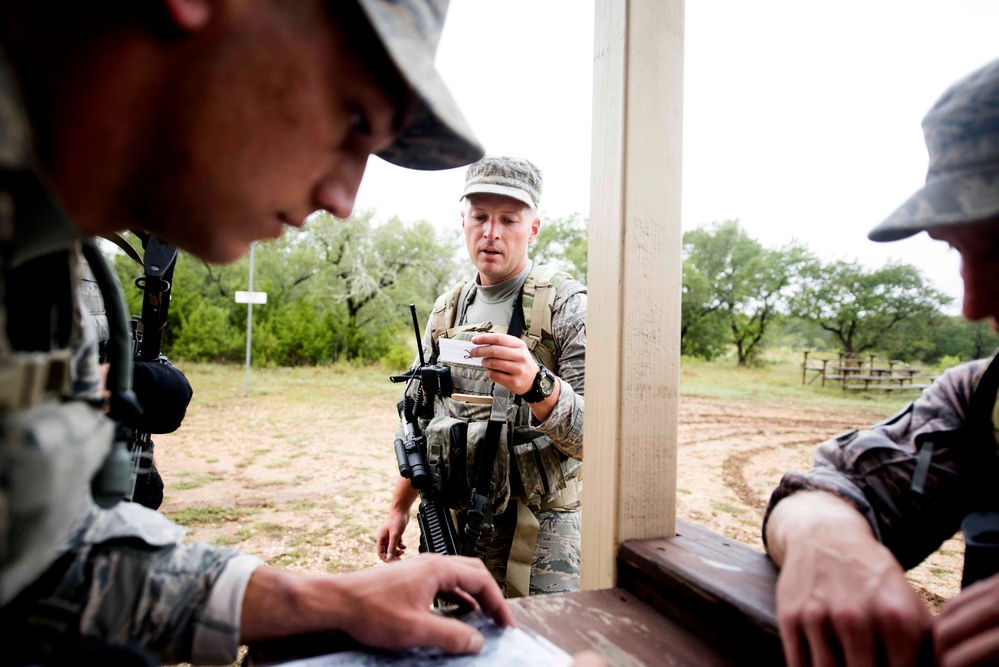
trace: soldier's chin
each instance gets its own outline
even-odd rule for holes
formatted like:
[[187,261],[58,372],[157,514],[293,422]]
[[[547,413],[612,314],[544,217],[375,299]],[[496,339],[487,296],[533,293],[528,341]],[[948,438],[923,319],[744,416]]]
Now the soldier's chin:
[[213,236],[206,239],[199,243],[188,246],[180,244],[184,249],[201,259],[214,264],[225,264],[233,262],[244,256],[248,251],[250,242],[246,240]]

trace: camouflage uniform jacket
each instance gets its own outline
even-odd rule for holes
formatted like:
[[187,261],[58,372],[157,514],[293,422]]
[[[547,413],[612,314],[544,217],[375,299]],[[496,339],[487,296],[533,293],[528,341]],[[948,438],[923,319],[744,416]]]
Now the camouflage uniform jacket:
[[74,662],[75,651],[92,642],[135,644],[164,659],[227,662],[236,658],[243,591],[258,561],[226,549],[180,542],[185,531],[157,513],[127,502],[103,511],[93,503],[89,482],[110,448],[114,425],[102,414],[103,390],[98,367],[96,337],[91,318],[85,316],[79,270],[81,235],[63,212],[35,166],[29,126],[12,69],[0,51],[0,379],[0,568],[0,619],[5,627],[4,660]]
[[[528,440],[539,435],[554,446],[561,464],[557,462],[553,465],[561,470],[562,479],[579,479],[583,452],[583,432],[586,336],[585,332],[587,299],[584,288],[576,281],[568,279],[557,288],[559,296],[555,296],[551,318],[551,340],[554,344],[554,357],[556,368],[551,369],[560,383],[559,398],[545,421],[538,421],[525,402],[513,401],[508,409],[511,425],[515,428],[516,444],[526,447],[528,443],[521,443],[517,431],[521,431]],[[544,492],[531,493],[528,488],[526,502],[534,508],[541,506],[552,508],[565,506],[557,500],[556,481],[549,481]],[[430,317],[423,340],[424,354],[429,363],[436,363],[436,336],[432,333],[434,317]],[[488,419],[489,408],[485,406],[455,406],[448,400],[453,409],[472,411],[464,417],[475,419]],[[457,304],[456,313],[463,313],[479,286],[470,282],[461,294],[461,302]],[[466,375],[469,382],[482,381],[482,369],[470,370],[466,367],[452,368],[452,374]],[[520,288],[534,268],[530,261],[521,274],[511,279],[520,281]],[[506,466],[499,464],[499,475],[517,465],[517,454],[513,452]],[[497,514],[505,507],[507,498],[501,493],[497,500]],[[538,497],[548,492],[547,499],[555,504],[547,504]],[[520,493],[514,487],[513,496],[524,498],[524,488]],[[485,329],[476,329],[473,324],[469,336]],[[533,463],[537,460],[533,452],[527,459]],[[525,478],[521,483],[530,488],[531,481]],[[497,326],[505,327],[508,322],[495,322]],[[538,456],[543,458],[547,455],[543,450]],[[403,434],[401,424],[397,436]],[[470,468],[469,478],[475,474]],[[455,392],[465,391],[456,387]],[[474,393],[490,393],[486,390]],[[463,499],[457,498],[459,506]],[[482,414],[471,414],[477,410]]]
[[961,520],[970,511],[995,507],[999,494],[995,490],[995,391],[984,389],[981,398],[987,401],[985,428],[971,428],[972,398],[989,362],[982,360],[956,366],[943,374],[913,402],[892,417],[865,430],[847,431],[820,444],[814,455],[814,467],[807,473],[792,471],[785,474],[772,496],[764,520],[764,542],[767,520],[777,501],[799,490],[824,490],[852,503],[870,523],[876,537],[890,549],[905,569],[915,566],[958,530]]

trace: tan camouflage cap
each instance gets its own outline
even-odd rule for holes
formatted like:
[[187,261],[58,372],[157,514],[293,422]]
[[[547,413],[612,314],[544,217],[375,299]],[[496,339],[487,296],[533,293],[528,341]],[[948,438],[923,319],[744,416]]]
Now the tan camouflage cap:
[[434,61],[448,7],[449,0],[357,0],[395,66],[417,95],[418,103],[411,121],[394,144],[379,154],[385,160],[403,167],[426,170],[453,168],[468,164],[485,154],[473,132],[435,69]]
[[926,229],[999,218],[999,59],[989,64],[951,86],[925,116],[922,124],[929,155],[929,166],[925,186],[867,235],[873,241],[892,241],[906,238]]
[[500,156],[488,156],[469,166],[466,173],[466,181],[462,198],[472,194],[485,193],[503,195],[520,201],[536,210],[539,205],[543,184],[542,173],[534,164],[523,158]]

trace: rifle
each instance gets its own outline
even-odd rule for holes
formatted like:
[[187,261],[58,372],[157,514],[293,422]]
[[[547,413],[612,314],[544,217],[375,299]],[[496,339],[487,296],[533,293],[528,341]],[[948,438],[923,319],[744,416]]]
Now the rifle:
[[459,555],[457,535],[443,492],[443,470],[432,470],[427,460],[427,443],[419,424],[419,417],[429,418],[433,417],[433,401],[435,395],[447,396],[451,394],[450,370],[447,366],[427,364],[424,357],[415,305],[409,304],[419,352],[419,366],[408,373],[389,377],[394,382],[419,382],[418,399],[412,398],[407,386],[407,397],[397,405],[405,430],[405,439],[397,438],[394,442],[400,474],[403,478],[409,479],[412,486],[419,491],[421,499],[418,511],[418,520],[424,545],[427,552],[445,555]]

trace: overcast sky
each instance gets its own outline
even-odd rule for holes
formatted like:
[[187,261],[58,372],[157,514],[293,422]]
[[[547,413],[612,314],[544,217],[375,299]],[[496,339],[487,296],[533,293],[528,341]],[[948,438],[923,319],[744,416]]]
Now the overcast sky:
[[[940,290],[959,297],[958,255],[924,236],[892,244],[874,244],[865,234],[924,182],[926,157],[920,126],[921,117],[950,83],[999,55],[994,32],[999,23],[999,3],[994,0],[841,0],[837,2],[688,0],[686,7],[683,209],[683,228],[738,217],[749,234],[770,247],[797,239],[825,258],[857,259],[874,268],[893,257],[919,266]],[[437,65],[488,153],[527,156],[545,172],[542,218],[589,212],[594,0],[452,0]],[[358,208],[373,208],[380,219],[395,215],[407,221],[426,219],[442,227],[457,226],[463,170],[427,173],[402,170],[373,157],[359,195]]]

